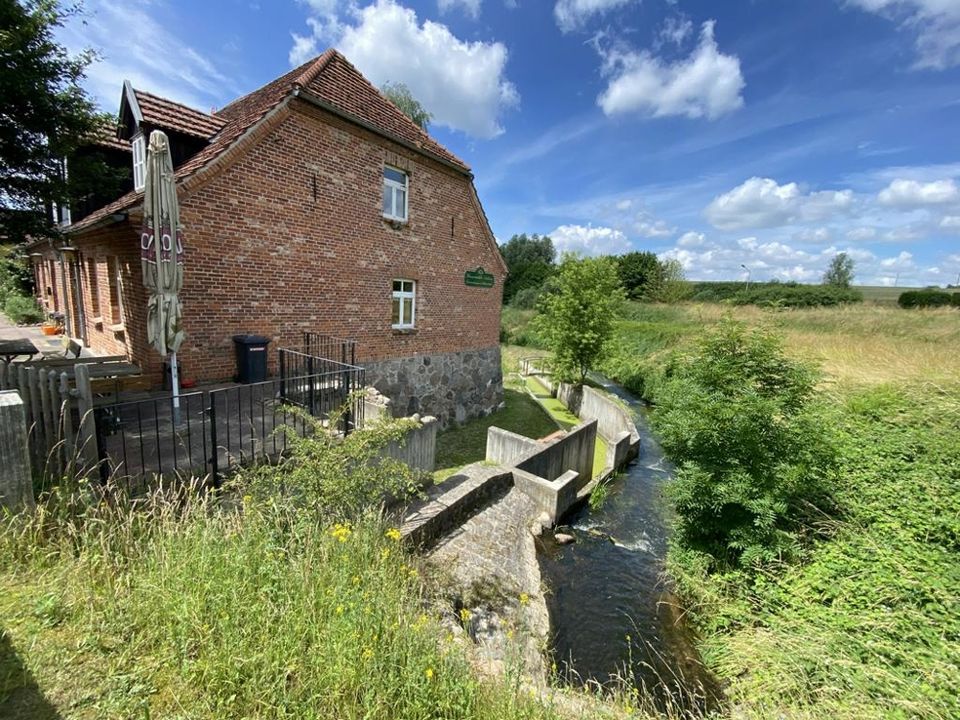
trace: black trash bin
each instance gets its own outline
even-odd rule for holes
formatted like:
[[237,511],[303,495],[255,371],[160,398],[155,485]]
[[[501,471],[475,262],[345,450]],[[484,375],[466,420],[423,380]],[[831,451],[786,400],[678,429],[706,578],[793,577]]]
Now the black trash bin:
[[267,337],[255,335],[234,335],[233,339],[235,344],[237,363],[237,372],[236,377],[238,382],[246,384],[265,381],[267,377],[267,347],[270,341]]

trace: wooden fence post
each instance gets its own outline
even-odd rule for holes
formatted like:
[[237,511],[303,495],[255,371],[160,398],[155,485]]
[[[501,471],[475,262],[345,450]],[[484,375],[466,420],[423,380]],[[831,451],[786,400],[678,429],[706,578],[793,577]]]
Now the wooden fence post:
[[24,401],[15,390],[0,392],[0,508],[6,508],[14,511],[24,508],[34,508],[34,500]]
[[59,379],[59,393],[61,400],[60,419],[64,444],[64,473],[72,473],[76,465],[76,446],[73,425],[71,395],[69,379],[66,373],[62,372]]
[[85,364],[77,364],[75,368],[75,376],[80,418],[77,442],[78,446],[78,455],[81,460],[81,473],[86,474],[95,470],[99,462],[93,400],[89,374],[89,370]]
[[26,419],[30,436],[32,440],[31,446],[34,462],[34,467],[38,469],[42,468],[44,459],[43,454],[44,441],[43,434],[43,426],[41,420],[42,406],[39,391],[38,370],[34,365],[26,370],[26,385],[30,398]]

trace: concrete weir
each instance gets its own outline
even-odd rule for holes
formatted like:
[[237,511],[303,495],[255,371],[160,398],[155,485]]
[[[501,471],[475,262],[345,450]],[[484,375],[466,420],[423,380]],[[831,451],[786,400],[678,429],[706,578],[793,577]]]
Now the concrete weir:
[[[420,549],[439,571],[449,576],[460,593],[459,602],[470,620],[464,627],[475,643],[475,656],[485,672],[502,673],[518,646],[523,673],[538,684],[546,683],[544,652],[548,645],[549,616],[543,592],[535,536],[558,522],[570,509],[586,498],[593,486],[638,455],[639,435],[628,413],[613,399],[588,387],[581,390],[575,411],[584,422],[562,435],[548,440],[534,440],[492,426],[488,431],[485,462],[472,464],[428,491],[426,498],[409,507],[400,530],[407,542]],[[605,438],[609,447],[606,466],[601,476],[593,477],[594,450],[598,433]],[[519,646],[508,639],[520,630]]]

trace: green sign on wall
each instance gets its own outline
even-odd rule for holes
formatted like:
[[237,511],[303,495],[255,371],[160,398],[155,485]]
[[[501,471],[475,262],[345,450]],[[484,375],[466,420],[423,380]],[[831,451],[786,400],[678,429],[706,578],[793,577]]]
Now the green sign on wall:
[[469,270],[465,272],[464,279],[465,285],[469,286],[489,288],[494,286],[495,279],[492,274],[486,272],[481,266],[475,270]]

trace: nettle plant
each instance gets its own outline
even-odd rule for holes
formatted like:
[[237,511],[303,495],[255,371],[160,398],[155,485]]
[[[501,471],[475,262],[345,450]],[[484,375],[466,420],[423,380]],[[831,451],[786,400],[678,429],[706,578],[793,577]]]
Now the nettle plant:
[[349,409],[349,403],[324,421],[294,410],[310,430],[304,435],[284,426],[279,432],[285,432],[288,450],[283,460],[277,465],[263,465],[242,473],[238,479],[239,485],[259,498],[270,498],[273,503],[293,504],[299,508],[314,511],[329,522],[355,518],[388,502],[409,496],[419,491],[419,478],[416,472],[401,461],[385,455],[384,451],[391,442],[403,443],[408,433],[419,425],[414,419],[385,419],[370,423],[344,437],[338,430],[343,414]]
[[807,501],[822,496],[836,461],[829,433],[811,402],[817,375],[812,366],[786,357],[778,336],[728,320],[704,339],[692,355],[681,358],[658,393],[654,421],[664,448],[679,468],[669,490],[677,511],[677,541],[681,547],[710,555],[713,567],[722,568],[780,559],[796,551],[798,520]]

